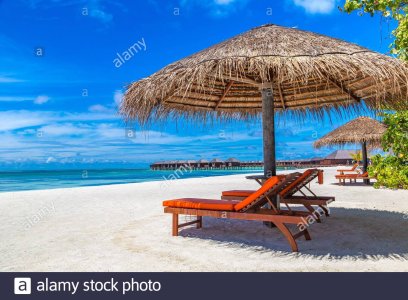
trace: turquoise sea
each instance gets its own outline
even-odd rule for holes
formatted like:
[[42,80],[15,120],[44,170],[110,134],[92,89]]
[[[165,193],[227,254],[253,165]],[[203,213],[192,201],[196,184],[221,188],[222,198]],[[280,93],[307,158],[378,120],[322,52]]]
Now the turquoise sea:
[[[74,187],[119,184],[164,180],[167,178],[172,178],[173,171],[154,171],[147,169],[115,169],[93,170],[52,170],[30,171],[18,171],[0,172],[0,192],[47,189]],[[206,177],[211,176],[218,176],[238,174],[258,173],[262,173],[261,169],[255,170],[195,170],[183,172],[180,178]]]

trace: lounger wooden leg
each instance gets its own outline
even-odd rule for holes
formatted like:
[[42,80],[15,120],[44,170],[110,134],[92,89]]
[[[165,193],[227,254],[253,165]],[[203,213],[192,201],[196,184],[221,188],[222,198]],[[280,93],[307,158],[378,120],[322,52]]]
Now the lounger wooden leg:
[[174,236],[178,236],[178,230],[179,226],[178,222],[179,222],[178,214],[173,213],[172,220],[172,235]]
[[309,231],[306,229],[304,229],[304,235],[306,240],[311,240],[311,237]]
[[329,217],[330,215],[329,210],[327,209],[328,208],[322,205],[319,205],[319,206],[324,212],[326,217]]
[[279,230],[281,231],[288,241],[290,245],[293,252],[298,252],[298,247],[296,241],[294,237],[288,228],[284,224],[280,223],[274,223]]
[[197,221],[196,228],[198,229],[202,228],[202,216],[198,216],[197,219],[198,223]]
[[304,204],[305,208],[312,214],[318,223],[321,223],[321,220],[319,215],[314,212],[316,212],[314,208],[309,204]]

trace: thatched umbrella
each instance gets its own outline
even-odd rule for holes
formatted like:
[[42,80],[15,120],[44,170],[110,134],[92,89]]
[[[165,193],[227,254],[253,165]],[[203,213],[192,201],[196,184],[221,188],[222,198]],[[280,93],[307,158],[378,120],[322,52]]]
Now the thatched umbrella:
[[384,105],[392,107],[407,100],[408,67],[404,62],[372,51],[354,44],[310,32],[273,25],[265,25],[254,29],[171,64],[145,79],[132,83],[127,89],[121,107],[121,112],[126,120],[136,119],[142,124],[171,117],[182,117],[202,121],[208,120],[214,115],[220,119],[247,119],[262,114],[264,145],[264,171],[266,176],[276,175],[274,112],[290,111],[300,116],[310,113],[316,116],[322,116],[333,108],[340,112],[349,109],[359,109],[363,100],[368,108],[377,109]]
[[330,132],[318,140],[314,144],[314,148],[320,148],[326,146],[335,145],[358,144],[362,144],[363,173],[367,171],[368,165],[367,144],[370,148],[379,148],[381,144],[381,139],[387,128],[384,124],[376,120],[366,117],[359,117]]

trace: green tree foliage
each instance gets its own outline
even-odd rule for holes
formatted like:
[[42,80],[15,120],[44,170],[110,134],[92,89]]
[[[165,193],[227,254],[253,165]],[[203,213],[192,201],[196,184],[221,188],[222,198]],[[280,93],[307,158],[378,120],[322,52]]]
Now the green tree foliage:
[[408,189],[408,165],[401,165],[396,156],[389,155],[387,156],[381,156],[379,154],[371,158],[372,164],[369,168],[369,175],[376,178],[376,182],[374,183],[374,187],[377,188],[383,187],[395,189]]
[[357,10],[363,13],[367,13],[372,16],[377,12],[382,14],[383,16],[393,18],[397,23],[397,28],[391,33],[394,35],[395,39],[391,46],[391,53],[396,55],[402,59],[408,61],[408,19],[407,15],[408,11],[408,1],[404,0],[347,0],[344,6],[344,10],[349,13]]
[[354,161],[359,162],[363,161],[362,160],[362,151],[358,151],[358,152],[350,154],[350,155]]
[[370,176],[376,177],[377,181],[374,186],[377,187],[399,188],[408,189],[408,111],[401,111],[394,114],[384,114],[384,122],[387,126],[387,130],[383,137],[382,144],[384,151],[389,151],[391,154],[385,156],[377,155],[371,158],[372,164],[369,168],[369,172]]
[[387,127],[387,130],[383,137],[382,144],[384,151],[393,151],[394,154],[397,155],[400,160],[406,162],[408,158],[408,111],[400,111],[394,114],[385,114],[384,123]]

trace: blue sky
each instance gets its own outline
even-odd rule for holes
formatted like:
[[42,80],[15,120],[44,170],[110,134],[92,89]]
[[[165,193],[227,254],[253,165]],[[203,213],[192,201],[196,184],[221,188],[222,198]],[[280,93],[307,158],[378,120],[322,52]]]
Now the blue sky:
[[[77,167],[86,165],[99,166],[140,166],[157,160],[170,159],[228,158],[232,156],[245,160],[262,158],[261,122],[220,124],[201,128],[180,122],[159,124],[143,131],[135,126],[133,138],[126,137],[126,128],[117,111],[125,85],[147,76],[170,63],[256,26],[271,23],[308,30],[350,41],[383,53],[388,53],[392,25],[377,17],[349,15],[340,12],[337,8],[344,1],[328,0],[156,0],[134,1],[88,0],[0,0],[0,169]],[[278,158],[293,159],[326,155],[334,149],[313,150],[312,142],[339,125],[351,119],[354,115],[346,119],[335,118],[333,123],[305,120],[301,123],[290,120],[278,120],[277,151]],[[144,47],[139,48],[132,58],[119,67],[114,64],[115,57],[136,43],[144,41]]]

